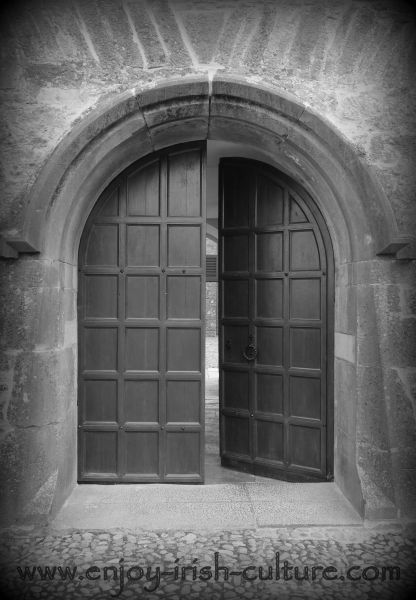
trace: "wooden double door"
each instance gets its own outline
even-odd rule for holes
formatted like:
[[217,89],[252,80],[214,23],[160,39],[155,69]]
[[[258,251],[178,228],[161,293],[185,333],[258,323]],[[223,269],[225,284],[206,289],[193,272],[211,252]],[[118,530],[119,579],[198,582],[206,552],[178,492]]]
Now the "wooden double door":
[[331,352],[328,327],[331,321],[331,308],[333,269],[329,238],[322,218],[305,192],[283,175],[261,163],[240,159],[223,159],[220,166],[220,379],[221,453],[223,465],[260,475],[299,481],[330,479],[332,474],[332,413],[328,395],[330,376],[327,367]]
[[[169,482],[202,483],[204,479],[204,370],[205,274],[205,144],[195,143],[165,150],[132,165],[116,179],[100,197],[85,226],[80,245],[78,302],[79,366],[78,415],[79,482]],[[278,172],[257,162],[238,159],[224,159],[220,166],[220,407],[221,457],[223,465],[268,476],[299,479],[325,479],[331,472],[330,404],[327,395],[328,280],[333,276],[320,215],[302,191]]]

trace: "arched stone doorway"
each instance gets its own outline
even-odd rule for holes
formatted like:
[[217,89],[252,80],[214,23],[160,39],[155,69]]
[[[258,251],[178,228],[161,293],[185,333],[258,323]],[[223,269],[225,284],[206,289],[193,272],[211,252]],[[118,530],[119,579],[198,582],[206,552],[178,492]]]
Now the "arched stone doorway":
[[[371,516],[374,498],[380,515],[391,510],[392,475],[389,454],[385,452],[375,463],[365,449],[366,439],[371,434],[373,405],[365,403],[367,391],[357,366],[357,339],[368,336],[378,345],[377,335],[366,318],[363,298],[368,274],[376,265],[376,254],[395,240],[397,233],[395,218],[383,192],[371,176],[355,151],[327,122],[296,100],[275,89],[250,85],[243,81],[217,77],[212,80],[189,78],[144,91],[127,92],[115,98],[77,125],[57,148],[33,188],[22,237],[41,252],[42,257],[56,269],[63,289],[62,303],[49,309],[48,319],[62,309],[65,326],[59,348],[65,351],[65,369],[69,374],[66,389],[66,403],[58,417],[62,433],[60,445],[66,451],[57,456],[44,473],[44,481],[54,481],[53,510],[59,508],[76,481],[75,409],[77,397],[77,385],[75,371],[77,348],[75,311],[77,254],[81,235],[87,218],[101,193],[115,177],[136,160],[156,150],[176,144],[202,139],[227,140],[261,148],[271,163],[300,184],[314,199],[327,224],[333,245],[335,265],[335,420],[334,478],[337,484],[361,514]],[[377,418],[387,424],[386,406],[381,401],[377,405]],[[45,398],[52,397],[49,378],[39,381]],[[34,496],[38,489],[35,485],[28,493]],[[385,428],[378,435],[387,436]]]

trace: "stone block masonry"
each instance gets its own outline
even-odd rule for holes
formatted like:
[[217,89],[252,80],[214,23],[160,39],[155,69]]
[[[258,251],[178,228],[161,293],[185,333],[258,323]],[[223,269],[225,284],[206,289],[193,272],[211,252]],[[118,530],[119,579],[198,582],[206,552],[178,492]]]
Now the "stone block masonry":
[[2,227],[10,232],[19,224],[28,189],[58,142],[81,119],[108,96],[133,87],[143,91],[166,79],[198,73],[232,74],[276,87],[301,99],[326,118],[346,136],[371,166],[385,187],[399,223],[404,229],[415,214],[413,195],[415,176],[412,167],[415,127],[413,74],[416,66],[413,45],[415,30],[414,13],[409,3],[386,0],[357,2],[349,0],[299,2],[242,2],[230,0],[220,3],[210,0],[203,3],[185,0],[141,2],[134,0],[115,1],[77,0],[70,4],[62,0],[35,1],[29,2],[5,3],[2,8],[2,115],[5,132],[1,140],[6,185],[2,200]]

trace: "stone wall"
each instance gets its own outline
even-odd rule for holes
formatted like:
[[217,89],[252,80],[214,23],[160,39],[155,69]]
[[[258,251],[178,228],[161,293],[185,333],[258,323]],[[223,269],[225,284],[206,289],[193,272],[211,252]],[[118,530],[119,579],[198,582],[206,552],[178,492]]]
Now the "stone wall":
[[416,56],[414,45],[415,24],[412,4],[395,0],[280,0],[276,2],[225,0],[219,4],[215,1],[171,0],[115,0],[32,0],[4,4],[1,22],[3,64],[1,76],[2,98],[2,126],[1,149],[4,159],[3,172],[7,181],[2,199],[2,226],[10,231],[18,226],[30,187],[48,156],[71,127],[111,95],[132,88],[143,90],[167,78],[205,72],[240,75],[254,82],[269,84],[300,98],[325,117],[345,135],[372,167],[393,205],[400,226],[404,231],[415,212],[412,192],[416,176],[412,167],[415,146],[414,75]]
[[[242,140],[267,151],[278,167],[295,174],[315,198],[327,218],[334,245],[336,262],[335,413],[335,480],[362,513],[372,518],[397,513],[409,518],[416,515],[415,399],[416,377],[416,304],[414,256],[415,204],[415,16],[411,3],[386,0],[223,0],[148,0],[36,0],[5,3],[2,8],[1,124],[2,188],[0,215],[2,239],[1,290],[2,331],[0,360],[2,404],[2,520],[43,519],[59,507],[76,480],[76,245],[88,212],[101,189],[92,190],[96,169],[108,169],[99,182],[104,187],[127,164],[158,147],[189,137]],[[163,85],[175,79],[190,86],[182,103],[168,107],[160,118],[159,107],[174,93]],[[103,148],[117,143],[125,149],[121,159],[105,154]],[[67,252],[50,252],[61,240],[71,239]],[[67,204],[70,189],[74,191],[82,173],[84,185]],[[249,123],[250,103],[256,104],[255,127]],[[319,183],[317,173],[328,174],[328,184]],[[229,100],[238,97],[237,108],[230,108]],[[376,256],[387,245],[391,254]],[[359,191],[357,205],[350,183]],[[160,119],[167,123],[160,138]],[[412,242],[396,254],[404,240]],[[24,254],[29,250],[41,250],[40,254]]]

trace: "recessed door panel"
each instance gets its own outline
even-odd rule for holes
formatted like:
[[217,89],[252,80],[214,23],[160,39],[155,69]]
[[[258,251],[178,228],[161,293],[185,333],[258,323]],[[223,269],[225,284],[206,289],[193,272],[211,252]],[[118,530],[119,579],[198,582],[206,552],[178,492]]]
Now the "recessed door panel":
[[200,166],[201,160],[200,150],[196,150],[187,150],[170,155],[168,159],[168,215],[176,217],[196,217],[201,216],[201,170]]
[[200,459],[199,454],[201,442],[201,433],[193,431],[180,432],[176,431],[170,431],[166,433],[166,451],[167,455],[166,462],[166,477],[176,478],[184,475],[185,479],[189,476],[199,476],[200,470]]
[[290,328],[290,367],[319,369],[321,365],[321,330],[317,328]]
[[119,192],[121,191],[117,187],[109,196],[107,200],[103,197],[103,203],[102,207],[100,211],[100,216],[103,217],[109,217],[107,216],[113,217],[118,216],[119,212]]
[[223,272],[244,272],[249,270],[249,256],[248,235],[240,234],[242,235],[227,235],[223,240],[224,248],[223,259],[224,263],[223,268]]
[[257,348],[258,346],[257,365],[281,366],[283,363],[283,329],[280,327],[257,327]]
[[249,457],[251,453],[250,450],[250,423],[248,418],[231,416],[224,414],[223,417],[223,425],[225,433],[224,440],[224,452],[227,453],[244,455],[245,457]]
[[302,271],[317,270],[321,268],[318,247],[314,232],[312,230],[298,231],[291,230],[290,232],[290,269],[294,271]]
[[266,459],[272,461],[283,462],[284,456],[284,428],[282,423],[270,421],[257,420],[256,423],[257,432],[256,458]]
[[134,164],[118,177],[98,201],[88,220],[80,243],[78,312],[79,344],[79,482],[203,482],[204,452],[204,346],[203,342],[205,295],[201,293],[205,288],[205,198],[204,194],[205,144],[193,143],[157,153]]
[[224,370],[222,380],[223,390],[224,408],[249,410],[249,376],[248,372],[235,371],[229,370]]
[[190,226],[168,225],[168,267],[201,267],[201,226]]
[[283,267],[283,234],[279,232],[271,233],[256,233],[256,267],[258,272],[271,272],[282,271]]
[[114,328],[92,327],[86,327],[84,333],[84,338],[85,350],[83,354],[83,366],[85,370],[99,371],[112,370],[117,370],[118,366],[118,349],[117,345],[118,341],[118,329]]
[[[333,472],[332,421],[331,396],[328,383],[332,366],[328,359],[328,326],[332,326],[332,310],[328,312],[328,301],[333,299],[333,262],[329,236],[323,219],[309,196],[288,178],[270,167],[247,159],[222,159],[220,166],[220,195],[221,199],[220,274],[220,369],[221,459],[223,465],[262,475],[293,480],[326,480]],[[244,172],[245,193],[241,190],[235,174]],[[241,214],[236,213],[241,197]]]
[[249,293],[249,280],[239,280],[231,279],[229,280],[224,280],[223,285],[223,291],[224,303],[223,314],[225,318],[230,317],[245,317],[248,311]]
[[256,380],[255,398],[257,411],[268,413],[283,414],[284,399],[283,396],[283,377],[282,375],[257,372],[255,376]]
[[159,382],[156,380],[126,380],[124,390],[124,418],[125,422],[138,423],[159,423]]
[[167,381],[166,402],[166,417],[167,423],[186,423],[193,422],[197,423],[201,422],[200,405],[201,385],[199,381],[175,380]]
[[153,475],[157,476],[159,472],[159,432],[131,431],[126,431],[123,435],[125,436],[126,470],[126,474],[131,475],[136,478],[140,475]]
[[117,381],[109,380],[88,380],[84,382],[84,418],[85,422],[117,422]]
[[301,417],[320,420],[322,416],[322,404],[321,383],[320,378],[313,378],[298,375],[290,377],[290,416]]
[[86,265],[93,266],[117,266],[119,253],[118,250],[118,239],[119,233],[117,224],[93,224],[86,248],[86,252],[82,254]]
[[167,276],[167,319],[201,319],[201,277],[197,276]]
[[159,266],[160,262],[160,227],[157,225],[135,225],[127,224],[127,248],[126,265],[129,267],[152,267]]
[[291,198],[290,199],[290,216],[289,220],[290,224],[302,223],[306,223],[309,221],[308,220],[305,214],[295,199]]
[[289,430],[289,441],[291,464],[299,467],[303,467],[309,469],[321,470],[323,457],[321,453],[321,436],[322,432],[321,428],[295,425],[290,425]]
[[283,279],[257,279],[255,283],[256,299],[256,317],[262,319],[283,319]]
[[130,216],[159,216],[159,197],[160,189],[159,182],[160,164],[158,159],[152,163],[140,168],[136,170],[127,177],[127,214]]
[[269,227],[275,225],[279,225],[283,224],[284,194],[284,188],[277,183],[272,179],[263,176],[258,179],[257,199],[256,208],[256,225],[260,227]]
[[184,329],[180,328],[169,328],[167,331],[167,371],[200,371],[201,367],[201,333],[199,328],[188,328]]
[[125,371],[157,371],[159,368],[159,330],[156,328],[126,328],[125,333]]
[[86,275],[84,280],[85,284],[85,317],[94,319],[107,318],[111,318],[116,319],[118,315],[118,277],[113,275],[96,275]]
[[110,474],[111,475],[116,475],[117,469],[117,432],[105,431],[95,431],[87,430],[82,432],[84,449],[85,453],[83,466],[85,475],[90,476],[95,474],[102,475]]
[[252,187],[251,176],[242,168],[236,166],[236,168],[230,168],[223,176],[223,194],[228,200],[222,204],[223,214],[223,223],[226,228],[249,227],[249,215],[250,195]]
[[243,356],[243,352],[248,338],[249,332],[248,326],[232,325],[224,325],[223,332],[224,333],[223,340],[223,363],[245,363],[245,360]]
[[290,278],[290,288],[289,292],[290,296],[290,315],[291,319],[306,319],[319,320],[321,316],[321,283],[320,279],[308,279],[306,278],[300,279]]
[[160,279],[158,275],[147,276],[139,275],[127,275],[125,281],[125,296],[126,300],[125,313],[127,319],[158,319],[160,311]]

